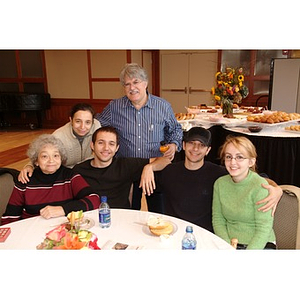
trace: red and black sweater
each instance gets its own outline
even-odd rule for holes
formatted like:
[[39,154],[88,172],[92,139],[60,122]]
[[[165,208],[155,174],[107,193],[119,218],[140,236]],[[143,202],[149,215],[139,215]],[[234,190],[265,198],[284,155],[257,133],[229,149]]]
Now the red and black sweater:
[[98,208],[100,204],[99,196],[93,192],[91,188],[81,175],[75,173],[67,167],[61,166],[54,174],[45,174],[38,168],[35,169],[29,183],[23,184],[20,182],[16,183],[10,198],[5,212],[2,217],[1,222],[2,225],[15,221],[26,218],[40,215],[40,210],[48,205],[57,206],[62,206],[66,216],[69,212],[81,210],[85,211]]

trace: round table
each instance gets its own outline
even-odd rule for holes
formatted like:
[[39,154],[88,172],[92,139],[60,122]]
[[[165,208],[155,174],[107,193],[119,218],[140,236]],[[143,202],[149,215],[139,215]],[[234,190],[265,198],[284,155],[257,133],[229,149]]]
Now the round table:
[[[174,249],[181,250],[181,241],[187,225],[192,225],[197,242],[197,250],[208,249],[233,249],[229,244],[210,232],[200,227],[180,219],[165,215],[161,215],[148,212],[126,209],[111,209],[111,224],[110,228],[103,229],[99,227],[98,218],[98,210],[89,211],[84,213],[85,217],[90,219],[96,224],[88,230],[98,235],[98,245],[102,250],[111,249],[116,243],[120,243],[129,245],[128,249]],[[53,218],[47,220],[39,216],[7,224],[1,227],[11,227],[11,233],[4,243],[0,243],[0,249],[15,249],[13,250],[36,249],[37,245],[41,243],[45,237],[45,234],[59,225],[67,221],[66,217]],[[149,215],[158,216],[173,223],[174,231],[169,239],[163,239],[157,236],[152,235],[146,225]]]

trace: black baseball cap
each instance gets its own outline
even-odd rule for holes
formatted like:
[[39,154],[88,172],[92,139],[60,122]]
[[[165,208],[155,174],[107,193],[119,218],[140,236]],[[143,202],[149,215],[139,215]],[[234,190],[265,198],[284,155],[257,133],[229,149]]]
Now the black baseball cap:
[[198,141],[202,142],[205,146],[209,147],[211,144],[211,135],[210,131],[202,127],[192,127],[190,130],[184,133],[183,139],[185,142],[194,141]]

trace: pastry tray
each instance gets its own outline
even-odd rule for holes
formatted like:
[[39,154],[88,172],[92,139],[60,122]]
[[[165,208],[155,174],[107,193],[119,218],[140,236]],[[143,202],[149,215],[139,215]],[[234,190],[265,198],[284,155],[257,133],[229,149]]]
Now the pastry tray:
[[282,122],[275,123],[269,124],[271,123],[265,123],[257,122],[247,121],[247,125],[252,126],[262,126],[260,127],[265,128],[282,127],[289,126],[300,120],[300,119],[295,119],[297,120],[293,120]]

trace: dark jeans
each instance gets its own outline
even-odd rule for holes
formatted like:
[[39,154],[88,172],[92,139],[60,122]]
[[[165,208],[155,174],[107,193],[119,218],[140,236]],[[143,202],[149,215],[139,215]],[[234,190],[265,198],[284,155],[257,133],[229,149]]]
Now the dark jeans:
[[[164,196],[163,194],[158,192],[154,192],[151,196],[146,195],[146,196],[148,211],[158,213],[164,213]],[[139,186],[139,181],[133,183],[132,207],[132,209],[138,210],[142,209],[141,208],[142,189]]]
[[[264,250],[276,250],[276,245],[270,242],[268,242],[265,247]],[[237,250],[244,250],[248,247],[247,246],[246,244],[237,244]]]

